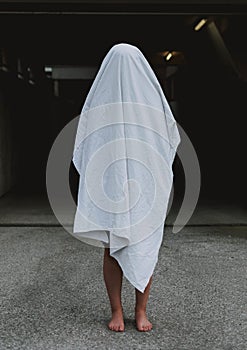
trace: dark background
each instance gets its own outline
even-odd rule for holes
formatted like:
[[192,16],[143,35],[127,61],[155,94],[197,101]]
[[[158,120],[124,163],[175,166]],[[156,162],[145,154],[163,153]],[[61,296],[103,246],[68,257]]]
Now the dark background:
[[[117,43],[125,42],[138,46],[145,55],[157,76],[171,105],[176,119],[190,138],[197,153],[201,168],[202,182],[200,198],[219,199],[244,203],[245,189],[245,128],[247,112],[246,102],[247,92],[247,15],[245,2],[205,4],[197,5],[183,1],[173,4],[166,2],[135,2],[131,4],[124,0],[117,5],[110,2],[86,3],[81,2],[65,3],[16,3],[0,2],[0,41],[1,55],[0,86],[0,196],[13,190],[27,192],[46,193],[45,179],[46,163],[50,148],[60,130],[72,119],[79,114],[85,98],[94,79],[61,79],[55,82],[49,74],[44,71],[44,66],[93,66],[98,68],[110,47]],[[176,157],[174,165],[176,192],[182,196],[184,189],[184,175],[180,160]],[[71,163],[70,176],[72,192],[76,191],[78,180],[76,171]],[[202,18],[207,18],[208,22],[199,32],[194,31],[193,27]],[[167,62],[161,54],[168,50],[178,54]],[[54,92],[57,83],[59,93]],[[18,57],[21,63],[18,67]]]

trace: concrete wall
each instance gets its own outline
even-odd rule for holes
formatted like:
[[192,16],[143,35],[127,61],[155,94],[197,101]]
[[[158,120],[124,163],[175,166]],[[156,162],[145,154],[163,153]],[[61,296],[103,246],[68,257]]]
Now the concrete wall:
[[13,74],[9,72],[0,72],[1,75],[0,80],[0,197],[11,190],[18,190],[26,192],[40,190],[40,188],[45,186],[45,178],[46,160],[49,148],[51,136],[51,128],[49,128],[49,107],[53,96],[49,92],[48,87],[42,89],[39,87],[33,86],[26,81],[19,79]]
[[25,193],[46,192],[46,167],[47,161],[51,147],[56,137],[62,128],[74,117],[79,113],[80,109],[79,104],[72,104],[66,98],[53,96],[53,82],[47,78],[43,83],[32,85],[25,80],[19,79],[13,73],[0,71],[0,197],[9,191],[16,192],[16,191]]
[[[50,0],[49,3],[84,3],[89,4],[87,3],[96,4],[134,4],[132,3],[141,4],[196,4],[232,4],[246,4],[247,2],[246,0],[191,0]],[[49,1],[45,0],[0,0],[0,3],[14,3],[46,3]]]
[[9,93],[4,85],[5,80],[3,78],[1,72],[0,87],[0,196],[1,196],[10,190],[15,184],[17,179],[18,157],[18,146],[15,142],[13,131],[13,117],[11,111],[9,100]]

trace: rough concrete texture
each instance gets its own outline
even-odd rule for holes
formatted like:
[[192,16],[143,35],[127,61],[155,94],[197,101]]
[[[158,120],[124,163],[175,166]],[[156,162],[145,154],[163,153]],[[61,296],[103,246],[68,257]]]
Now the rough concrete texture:
[[245,350],[247,342],[247,318],[246,241],[247,235],[245,226],[217,227],[186,227],[177,234],[173,234],[170,227],[166,227],[163,242],[154,274],[147,311],[154,328],[149,332],[137,332],[134,322],[134,309],[135,295],[133,286],[124,278],[122,294],[125,319],[125,333],[109,331],[107,325],[110,318],[109,302],[104,283],[102,270],[103,250],[83,243],[74,238],[61,227],[1,227],[0,229],[1,269],[1,304],[0,349],[50,350],[55,349],[67,350],[90,349],[115,349],[210,350]]

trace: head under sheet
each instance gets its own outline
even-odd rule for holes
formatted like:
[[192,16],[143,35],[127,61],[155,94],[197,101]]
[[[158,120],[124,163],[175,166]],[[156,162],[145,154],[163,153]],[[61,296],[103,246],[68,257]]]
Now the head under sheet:
[[126,43],[113,45],[103,60],[82,108],[77,130],[73,155],[73,162],[80,176],[77,210],[75,217],[73,232],[77,238],[89,243],[96,242],[110,245],[112,253],[125,247],[135,244],[144,240],[157,230],[165,219],[173,180],[172,164],[180,141],[177,125],[166,98],[157,78],[145,57],[137,47]]

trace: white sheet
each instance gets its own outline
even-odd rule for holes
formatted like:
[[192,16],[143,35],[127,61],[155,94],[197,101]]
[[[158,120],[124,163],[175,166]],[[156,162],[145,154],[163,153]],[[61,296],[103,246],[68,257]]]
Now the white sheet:
[[73,162],[80,176],[78,194],[77,210],[75,216],[73,234],[79,239],[87,243],[103,247],[110,246],[110,254],[117,260],[123,271],[124,275],[134,287],[143,292],[153,272],[158,259],[159,248],[162,242],[163,230],[173,179],[172,165],[180,139],[175,119],[156,76],[141,51],[133,45],[122,43],[113,46],[106,55],[95,78],[82,109],[76,135],[73,156]]

